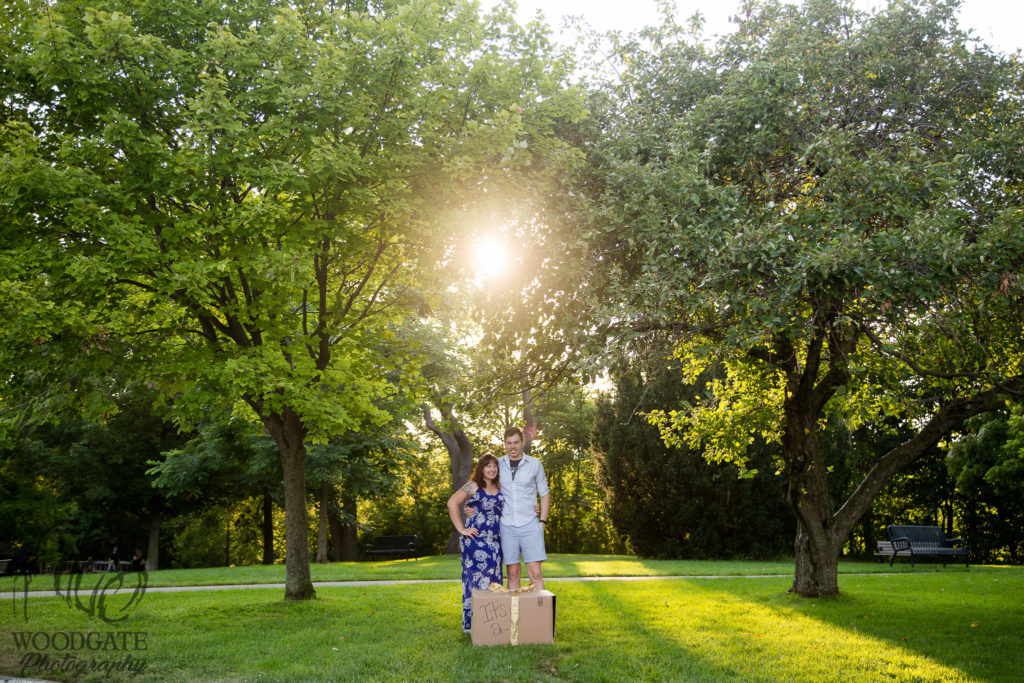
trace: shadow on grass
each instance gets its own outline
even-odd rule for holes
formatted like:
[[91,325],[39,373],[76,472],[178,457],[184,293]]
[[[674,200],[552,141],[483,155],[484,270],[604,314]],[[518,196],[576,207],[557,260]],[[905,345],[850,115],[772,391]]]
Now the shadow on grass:
[[634,654],[644,671],[673,665],[680,679],[767,681],[791,680],[824,681],[933,680],[951,681],[966,680],[962,674],[933,657],[925,656],[857,630],[841,628],[774,602],[767,596],[786,588],[785,580],[764,591],[764,582],[756,584],[748,580],[731,589],[728,581],[667,581],[653,590],[640,585],[592,585],[593,601],[615,608],[615,613],[636,621],[633,627],[642,633],[640,642],[651,645]]
[[[548,587],[559,596],[555,645],[478,648],[461,631],[459,584],[322,588],[316,601],[283,603],[280,589],[149,595],[122,629],[149,633],[148,675],[134,680],[356,680],[663,681],[796,681],[959,680],[1015,681],[1024,666],[1024,610],[1018,596],[1024,592],[1024,571],[1003,572],[973,569],[969,572],[841,577],[842,597],[814,602],[782,594],[789,587],[790,578],[579,582],[551,580]],[[56,599],[44,598],[30,604],[30,629],[109,629],[69,610]],[[0,625],[0,673],[17,673],[11,670],[9,624]]]
[[[840,577],[840,596],[826,599],[809,599],[789,594],[751,593],[752,584],[732,581],[703,585],[705,591],[713,588],[747,604],[751,614],[772,614],[798,629],[811,622],[830,632],[843,634],[843,640],[870,644],[883,657],[896,656],[890,668],[902,667],[908,678],[930,679],[925,671],[933,671],[938,680],[953,680],[961,676],[990,681],[1019,681],[1024,670],[1024,607],[1019,596],[1024,595],[1024,572],[1018,568],[960,569],[956,571],[884,576]],[[837,651],[832,655],[841,661],[849,656]],[[933,665],[920,669],[922,659]],[[847,666],[859,666],[852,658]]]
[[[597,647],[583,648],[566,654],[566,666],[578,667],[582,664],[595,670],[595,680],[609,681],[632,680],[666,680],[711,681],[735,680],[742,677],[738,663],[719,661],[706,656],[706,651],[679,640],[675,628],[665,628],[659,616],[664,616],[662,591],[651,591],[649,585],[603,582],[558,586],[563,596],[562,636],[559,641],[590,643]],[[588,607],[571,616],[565,613],[572,609],[574,603]],[[677,586],[683,582],[672,581],[666,585]],[[693,632],[699,633],[702,629],[698,624]]]

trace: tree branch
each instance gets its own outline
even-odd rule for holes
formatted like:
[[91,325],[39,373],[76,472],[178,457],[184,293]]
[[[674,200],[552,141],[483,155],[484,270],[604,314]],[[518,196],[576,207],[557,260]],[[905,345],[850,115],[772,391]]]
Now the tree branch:
[[941,379],[980,379],[984,376],[980,373],[946,373],[925,369],[904,353],[892,350],[887,348],[882,340],[866,326],[862,326],[862,331],[876,349],[882,354],[903,362],[914,372],[920,376],[927,377],[933,377]]
[[982,413],[994,410],[1004,405],[1008,396],[1020,396],[1024,390],[1024,376],[1015,376],[1004,381],[992,388],[969,397],[955,399],[944,406],[933,416],[915,436],[882,456],[871,469],[858,487],[834,516],[839,536],[845,537],[894,473],[921,456],[952,429],[969,418]]

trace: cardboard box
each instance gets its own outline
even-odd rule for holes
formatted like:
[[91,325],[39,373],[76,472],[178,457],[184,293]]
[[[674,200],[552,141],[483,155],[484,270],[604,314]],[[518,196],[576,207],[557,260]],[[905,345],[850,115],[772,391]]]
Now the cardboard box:
[[501,645],[550,644],[554,642],[556,596],[548,590],[537,590],[517,594],[479,590],[472,593],[472,620],[471,637],[474,645]]

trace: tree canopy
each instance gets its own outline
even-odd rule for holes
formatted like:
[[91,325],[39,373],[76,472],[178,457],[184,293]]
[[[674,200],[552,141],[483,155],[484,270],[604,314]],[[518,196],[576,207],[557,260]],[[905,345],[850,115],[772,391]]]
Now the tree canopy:
[[86,6],[70,0],[46,4],[2,28],[4,98],[0,107],[0,223],[2,227],[0,307],[9,321],[0,344],[8,416],[32,414],[71,395],[85,399],[91,378],[115,368],[142,375],[170,397],[181,420],[220,404],[261,423],[280,449],[285,482],[287,598],[311,597],[305,505],[305,445],[388,419],[375,401],[401,389],[386,378],[387,370],[402,369],[400,383],[415,381],[408,353],[381,353],[402,317],[423,314],[443,287],[443,265],[463,217],[544,180],[564,148],[552,131],[560,120],[578,116],[575,96],[562,85],[566,66],[548,43],[542,26],[516,26],[507,7],[482,18],[475,3],[422,0],[357,3],[212,3],[99,0]]
[[[746,447],[759,435],[781,442],[788,500],[798,520],[794,590],[808,596],[838,591],[835,563],[845,538],[887,479],[971,415],[995,408],[1023,389],[1021,347],[1024,250],[1021,64],[973,42],[955,24],[956,3],[939,0],[898,1],[870,15],[841,0],[811,0],[800,7],[769,1],[744,3],[736,33],[709,46],[672,20],[616,44],[622,78],[594,94],[588,163],[574,180],[576,199],[555,224],[563,243],[539,255],[540,275],[527,285],[528,311],[544,310],[547,335],[507,322],[505,343],[533,349],[535,368],[575,355],[585,371],[610,350],[621,358],[650,343],[673,349],[684,365],[681,379],[691,380],[709,368],[720,368],[705,396],[652,416],[667,440],[702,444],[713,459],[744,463]],[[879,458],[845,503],[831,509],[821,440],[824,420],[833,415],[855,427],[888,416],[913,427],[912,437]]]
[[[710,459],[752,469],[750,444],[777,440],[788,502],[797,520],[795,592],[811,596],[838,592],[836,559],[846,537],[887,481],[970,417],[999,407],[1024,392],[1024,149],[1024,74],[1018,56],[997,55],[956,27],[956,0],[899,0],[874,13],[858,12],[849,0],[807,0],[800,8],[774,0],[744,1],[735,33],[711,45],[667,15],[664,25],[612,39],[613,80],[588,83],[587,100],[565,83],[571,66],[537,23],[519,27],[505,5],[485,15],[469,0],[377,0],[359,3],[248,1],[239,3],[57,0],[30,11],[15,3],[0,29],[0,312],[9,323],[0,330],[0,431],[6,434],[66,404],[88,408],[91,419],[117,412],[119,387],[145,381],[184,426],[218,410],[261,425],[279,450],[286,509],[286,598],[311,598],[306,510],[307,446],[318,443],[337,456],[314,474],[358,469],[364,440],[426,398],[443,412],[437,435],[458,432],[457,355],[421,333],[420,321],[446,306],[452,278],[464,275],[464,245],[488,222],[507,215],[518,267],[500,286],[481,291],[474,313],[485,331],[477,351],[514,396],[571,373],[586,378],[611,365],[626,371],[640,353],[672,351],[681,384],[709,377],[705,392],[683,392],[677,406],[648,413],[668,444],[698,448]],[[896,442],[870,462],[844,502],[829,497],[828,424],[882,432]],[[560,448],[574,465],[580,452],[579,420],[565,412]],[[960,480],[984,464],[964,446]],[[454,451],[452,475],[465,464],[467,439]],[[39,488],[19,471],[10,478],[27,491]]]

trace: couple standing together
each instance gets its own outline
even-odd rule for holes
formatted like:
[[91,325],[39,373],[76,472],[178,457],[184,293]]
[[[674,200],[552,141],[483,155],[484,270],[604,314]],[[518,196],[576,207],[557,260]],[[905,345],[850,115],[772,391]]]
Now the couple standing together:
[[[524,438],[521,430],[513,426],[504,433],[504,444],[507,455],[499,458],[489,453],[484,454],[476,464],[471,480],[452,495],[448,502],[450,517],[461,538],[463,598],[463,631],[469,632],[471,624],[471,595],[473,590],[487,590],[492,582],[502,584],[502,564],[506,565],[510,590],[519,589],[521,579],[521,562],[525,562],[529,579],[539,590],[544,588],[541,564],[546,558],[544,539],[549,507],[549,492],[545,472],[539,460],[524,454]],[[462,523],[458,508],[466,503],[467,523]]]

